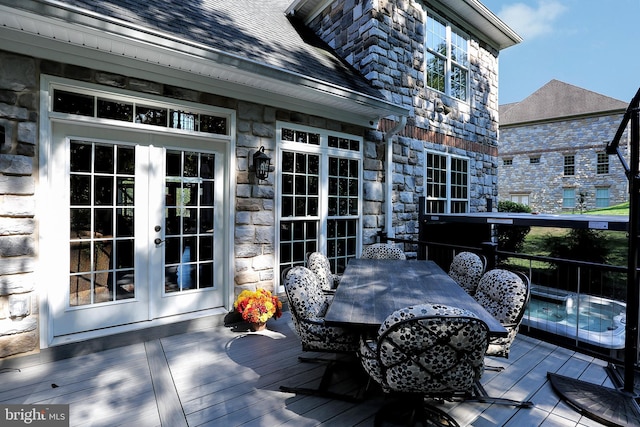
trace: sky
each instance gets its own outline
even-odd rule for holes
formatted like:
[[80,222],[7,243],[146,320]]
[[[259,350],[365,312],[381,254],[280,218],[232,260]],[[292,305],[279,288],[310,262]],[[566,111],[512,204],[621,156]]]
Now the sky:
[[503,104],[521,101],[550,81],[554,79],[629,103],[640,87],[640,0],[479,0],[520,36],[524,41],[499,52],[499,104]]

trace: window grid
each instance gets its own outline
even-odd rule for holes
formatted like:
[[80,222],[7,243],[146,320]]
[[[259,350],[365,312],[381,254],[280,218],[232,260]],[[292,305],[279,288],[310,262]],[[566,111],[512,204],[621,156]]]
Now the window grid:
[[426,163],[426,213],[464,213],[468,211],[469,201],[468,202],[469,186],[468,159],[432,152],[426,152]]
[[[301,129],[282,127],[281,136],[283,143],[287,143],[281,153],[280,236],[280,267],[282,272],[287,266],[304,265],[305,255],[322,247],[320,238],[326,241],[326,253],[334,272],[341,273],[350,259],[355,257],[359,235],[360,184],[361,162],[360,150],[362,145],[360,140],[321,131],[317,132]],[[306,152],[298,152],[295,143],[306,144],[299,147]],[[320,236],[320,230],[324,230],[326,225],[327,235]],[[342,150],[344,156],[338,154],[338,150]],[[323,193],[319,189],[326,189]]]
[[503,166],[512,166],[513,164],[513,159],[509,158],[510,159],[503,159]]
[[597,153],[597,174],[608,174],[609,172],[609,156],[605,153]]
[[539,164],[540,162],[540,157],[530,157],[529,161],[531,165],[532,164]]
[[470,39],[466,35],[453,29],[451,25],[431,12],[427,12],[426,25],[426,72],[427,86],[463,101],[467,101],[468,97],[469,75],[468,44]]
[[575,155],[565,155],[564,158],[564,168],[563,170],[564,176],[574,176],[575,174]]

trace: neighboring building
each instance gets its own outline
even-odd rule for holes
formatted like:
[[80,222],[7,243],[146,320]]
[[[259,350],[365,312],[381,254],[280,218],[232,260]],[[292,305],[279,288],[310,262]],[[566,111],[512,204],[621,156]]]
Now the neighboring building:
[[[133,2],[122,0],[0,0],[0,300],[0,358],[75,341],[227,312],[241,289],[260,287],[282,291],[278,275],[287,266],[303,264],[306,251],[326,252],[337,272],[383,229],[393,236],[416,236],[419,197],[427,195],[430,212],[481,212],[497,195],[498,53],[522,39],[477,1],[420,1],[234,0]],[[259,181],[253,167],[254,154],[262,150],[272,159],[268,178]]]
[[[556,80],[552,80],[522,101],[500,106],[500,133],[499,200],[509,200],[528,205],[535,211],[549,213],[566,211],[577,212],[619,204],[628,200],[628,182],[622,165],[617,156],[608,156],[605,151],[606,146],[613,138],[621,123],[627,103]],[[624,157],[628,159],[627,146],[621,146]],[[628,132],[624,137],[628,142]]]

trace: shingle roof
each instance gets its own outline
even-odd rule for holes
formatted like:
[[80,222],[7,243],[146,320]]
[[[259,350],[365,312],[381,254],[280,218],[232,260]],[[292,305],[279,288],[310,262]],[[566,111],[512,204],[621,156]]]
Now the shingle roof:
[[609,97],[566,83],[553,79],[522,101],[515,103],[504,104],[499,107],[500,126],[539,121],[551,120],[566,117],[587,115],[626,109],[628,104],[622,101]]
[[128,0],[63,0],[59,2],[89,11],[96,17],[103,16],[142,28],[163,32],[172,36],[198,43],[246,59],[317,79],[371,96],[383,98],[380,92],[371,86],[367,80],[354,69],[340,59],[332,50],[313,35],[305,32],[284,14],[292,0],[158,0],[150,1]]

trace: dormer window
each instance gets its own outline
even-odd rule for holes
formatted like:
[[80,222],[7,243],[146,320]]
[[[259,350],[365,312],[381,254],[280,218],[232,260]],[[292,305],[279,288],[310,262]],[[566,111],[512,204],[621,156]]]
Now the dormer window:
[[468,51],[469,37],[438,16],[428,10],[426,20],[426,86],[462,101],[468,101],[469,83],[469,56]]

